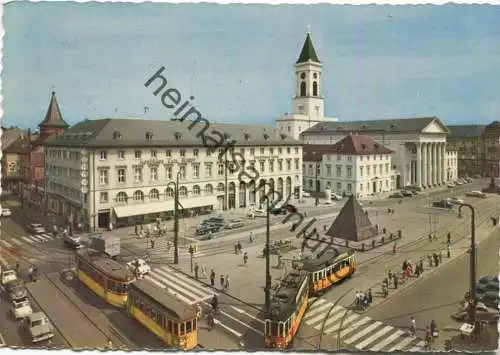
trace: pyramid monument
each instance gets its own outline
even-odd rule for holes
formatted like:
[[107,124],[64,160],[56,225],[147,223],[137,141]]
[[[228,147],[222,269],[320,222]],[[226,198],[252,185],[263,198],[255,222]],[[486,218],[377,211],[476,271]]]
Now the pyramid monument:
[[377,235],[376,228],[372,223],[362,207],[355,197],[351,195],[350,197],[329,229],[326,234],[328,236],[355,242],[359,242],[373,237]]

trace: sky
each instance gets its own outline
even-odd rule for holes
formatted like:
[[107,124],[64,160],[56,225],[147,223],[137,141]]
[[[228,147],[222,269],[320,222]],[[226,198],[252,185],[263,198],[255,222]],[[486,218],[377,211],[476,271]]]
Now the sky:
[[372,119],[436,116],[448,124],[484,124],[500,119],[500,96],[497,91],[500,74],[500,6],[486,5],[403,6],[385,5],[349,6],[341,5],[248,5],[128,3],[44,3],[16,2],[5,5],[3,22],[5,29],[2,86],[4,116],[3,126],[36,127],[45,115],[52,91],[55,91],[64,118],[70,125],[85,119],[113,117],[134,117],[152,119],[172,119],[174,110],[167,109],[144,83],[163,65],[169,86],[180,91],[184,100],[194,95],[193,105],[209,120],[221,122],[271,124],[286,112],[291,112],[295,85],[294,67],[309,27],[316,51],[323,65],[323,94],[325,98],[325,115],[344,121]]

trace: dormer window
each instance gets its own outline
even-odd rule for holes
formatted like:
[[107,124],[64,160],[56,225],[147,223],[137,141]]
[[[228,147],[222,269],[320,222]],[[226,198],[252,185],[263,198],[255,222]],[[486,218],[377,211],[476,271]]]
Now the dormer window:
[[151,132],[146,132],[146,141],[148,141],[148,142],[152,141],[153,135],[153,133]]
[[287,135],[282,133],[283,134],[280,134],[281,139],[284,140],[287,138]]
[[176,141],[179,141],[180,140],[182,136],[180,132],[175,132],[174,136]]
[[366,149],[366,145],[365,144],[361,144],[362,149],[365,150]]
[[266,133],[264,133],[263,136],[266,141],[269,140],[269,135]]
[[250,134],[246,133],[244,135],[244,139],[247,141],[251,140],[250,139]]
[[118,131],[114,131],[113,134],[113,140],[116,140],[121,139],[121,133]]

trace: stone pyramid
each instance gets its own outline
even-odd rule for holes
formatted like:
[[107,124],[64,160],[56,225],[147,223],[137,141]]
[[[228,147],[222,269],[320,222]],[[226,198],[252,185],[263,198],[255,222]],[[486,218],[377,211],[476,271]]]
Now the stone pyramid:
[[368,216],[360,204],[354,196],[351,196],[348,200],[331,226],[326,234],[328,236],[334,238],[338,238],[355,242],[359,242],[375,236],[376,234],[376,228],[372,224]]

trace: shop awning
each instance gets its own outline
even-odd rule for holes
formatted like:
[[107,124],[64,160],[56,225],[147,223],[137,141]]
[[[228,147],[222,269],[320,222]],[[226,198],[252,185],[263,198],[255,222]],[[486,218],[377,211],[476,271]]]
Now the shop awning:
[[[174,199],[156,202],[150,202],[140,203],[123,206],[117,206],[113,208],[118,219],[121,218],[140,215],[165,212],[174,210]],[[216,196],[200,196],[198,197],[180,198],[180,204],[185,209],[208,206],[217,204],[217,200]]]

